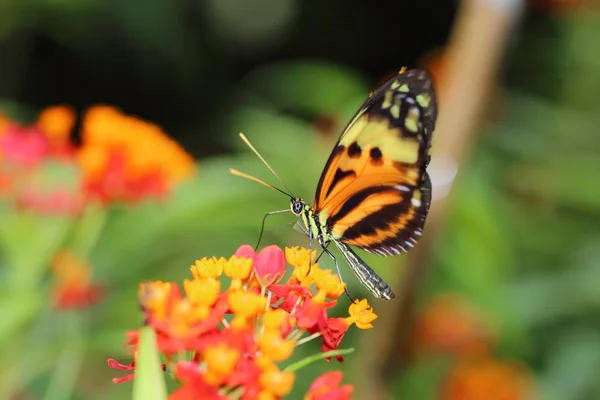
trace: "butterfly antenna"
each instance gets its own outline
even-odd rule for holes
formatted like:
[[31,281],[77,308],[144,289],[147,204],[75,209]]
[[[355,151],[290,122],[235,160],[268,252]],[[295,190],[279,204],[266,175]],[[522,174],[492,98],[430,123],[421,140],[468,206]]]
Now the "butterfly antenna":
[[293,197],[294,196],[286,192],[255,177],[235,169],[231,168],[229,170],[231,174],[251,180],[261,184],[267,187],[277,191],[289,197]]
[[[288,191],[287,195],[293,198],[295,198],[295,197],[290,189],[267,162],[254,147],[249,141],[243,133],[238,134],[240,137],[245,143],[257,156],[273,174],[281,183],[287,190]],[[270,186],[274,189],[276,187]],[[284,191],[280,190],[278,191],[282,192]]]

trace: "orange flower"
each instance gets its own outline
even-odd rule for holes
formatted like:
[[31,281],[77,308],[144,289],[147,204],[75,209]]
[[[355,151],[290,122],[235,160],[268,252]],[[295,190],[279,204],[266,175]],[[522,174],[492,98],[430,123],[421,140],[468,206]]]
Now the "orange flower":
[[288,359],[292,354],[295,348],[296,344],[294,341],[285,339],[279,330],[273,329],[267,329],[262,335],[258,342],[258,344],[265,356],[274,361],[282,361]]
[[242,290],[234,290],[229,292],[228,297],[229,305],[230,309],[235,315],[234,319],[231,324],[235,329],[244,329],[248,327],[249,319],[253,318],[264,312],[267,303],[265,298],[259,294],[254,293]]
[[82,139],[82,146],[78,154],[78,159],[83,169],[87,189],[93,196],[105,201],[136,201],[147,196],[161,196],[168,192],[177,183],[193,174],[195,166],[193,158],[171,139],[156,125],[124,114],[110,106],[95,106],[89,109],[83,120]]
[[442,387],[440,399],[445,400],[477,400],[481,399],[498,400],[527,400],[535,398],[533,384],[527,368],[517,363],[490,359],[480,359],[460,362],[453,368]]
[[276,397],[287,395],[292,389],[295,378],[295,374],[288,371],[280,371],[275,368],[269,368],[260,375],[259,381],[262,387],[268,392],[272,394]]
[[60,309],[81,308],[88,307],[94,304],[101,298],[104,288],[100,285],[95,285],[91,284],[91,266],[68,250],[61,250],[55,254],[51,263],[51,270],[54,276],[56,282],[54,287],[53,302],[55,308]]
[[11,122],[9,118],[4,115],[4,114],[0,112],[0,137],[2,136],[4,132],[8,127]]
[[441,353],[458,355],[462,357],[488,354],[495,340],[491,329],[477,312],[467,304],[465,300],[458,295],[450,294],[445,294],[435,298],[429,302],[417,320],[414,332],[416,346],[427,353]]
[[43,110],[38,117],[37,126],[45,135],[49,140],[52,145],[58,148],[63,148],[71,146],[70,136],[75,122],[75,113],[70,107],[64,106],[53,106]]
[[143,310],[151,312],[156,319],[163,320],[167,317],[167,305],[173,289],[173,285],[168,282],[157,281],[153,282],[141,283],[138,290],[138,300]]
[[207,377],[209,377],[209,381],[219,382],[233,372],[240,356],[240,352],[236,349],[229,347],[227,343],[223,342],[215,346],[213,346],[207,349],[204,354],[204,359],[208,369]]

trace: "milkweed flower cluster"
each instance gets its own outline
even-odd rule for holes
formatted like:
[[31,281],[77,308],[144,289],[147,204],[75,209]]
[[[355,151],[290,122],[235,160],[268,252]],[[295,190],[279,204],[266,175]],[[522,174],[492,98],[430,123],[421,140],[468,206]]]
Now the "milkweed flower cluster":
[[82,145],[75,145],[71,139],[76,119],[74,111],[67,106],[54,106],[43,110],[34,123],[24,126],[0,114],[0,198],[19,207],[47,214],[77,215],[90,202],[100,201],[105,205],[116,202],[134,203],[149,197],[163,197],[177,184],[194,173],[195,165],[193,158],[187,153],[157,125],[126,114],[111,106],[97,105],[89,108],[82,117],[82,128],[79,134]]
[[[372,322],[377,318],[366,300],[356,301],[349,306],[347,317],[329,317],[326,312],[337,304],[337,298],[345,293],[345,285],[332,270],[322,269],[314,260],[315,253],[299,247],[286,248],[285,252],[276,246],[265,247],[257,255],[252,247],[243,245],[229,259],[212,257],[198,260],[191,267],[192,279],[183,280],[183,291],[174,283],[157,281],[142,283],[139,289],[139,302],[145,314],[145,322],[155,330],[157,348],[163,354],[169,369],[181,386],[170,395],[170,399],[278,399],[290,393],[295,381],[295,371],[301,361],[283,368],[279,364],[290,360],[297,346],[312,340],[320,340],[324,359],[329,360],[333,355],[342,363],[343,357],[336,352],[347,330],[353,325],[360,329],[372,329]],[[329,372],[316,379],[304,399],[349,399],[353,389],[350,385],[340,385],[342,378],[341,372]],[[127,345],[137,355],[138,331],[129,331]],[[135,362],[124,366],[111,358],[109,367],[130,371],[135,369]],[[286,260],[294,269],[286,282],[281,281],[286,271]],[[119,382],[134,379],[134,373],[112,381]]]
[[[76,225],[86,218],[86,212],[91,209],[101,214],[117,203],[135,204],[141,200],[163,198],[178,184],[195,172],[195,163],[192,157],[157,125],[126,114],[111,106],[98,105],[90,107],[81,117],[81,131],[75,133],[76,113],[68,106],[54,106],[44,109],[33,123],[25,125],[0,114],[0,211],[15,215],[22,211],[38,216],[66,217]],[[92,266],[84,260],[86,254],[76,254],[66,249],[57,249],[53,259],[49,260],[54,281],[52,303],[56,309],[69,309],[90,306],[102,297],[103,287],[92,282]],[[77,134],[82,141],[78,146],[71,138]],[[94,235],[88,221],[84,231]]]

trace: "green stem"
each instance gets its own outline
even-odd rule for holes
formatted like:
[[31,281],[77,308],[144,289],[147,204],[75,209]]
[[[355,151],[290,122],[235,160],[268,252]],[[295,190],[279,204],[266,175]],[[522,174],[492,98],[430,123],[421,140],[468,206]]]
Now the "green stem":
[[90,204],[84,211],[76,225],[72,233],[71,240],[69,246],[79,257],[86,258],[88,257],[98,240],[106,224],[108,215],[107,208],[99,204]]
[[42,400],[60,400],[72,398],[84,359],[87,346],[88,333],[87,330],[87,321],[83,320],[81,312],[63,313],[64,320],[65,332],[63,347],[58,358],[48,386]]
[[324,359],[328,357],[333,357],[339,355],[346,355],[354,352],[354,348],[347,349],[339,349],[313,355],[308,357],[304,359],[289,365],[283,371],[296,371],[314,362]]
[[135,377],[133,385],[133,400],[166,400],[168,396],[163,370],[160,367],[160,357],[158,349],[156,345],[156,335],[153,329],[149,325],[140,329],[139,348],[139,353],[136,365]]
[[321,336],[321,335],[320,331],[309,336],[304,338],[297,341],[296,346],[299,346],[309,341],[319,337]]

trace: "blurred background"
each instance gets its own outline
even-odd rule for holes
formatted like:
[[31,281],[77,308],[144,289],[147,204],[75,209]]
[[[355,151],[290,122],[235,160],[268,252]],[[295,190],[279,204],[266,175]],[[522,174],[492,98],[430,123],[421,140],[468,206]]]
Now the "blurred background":
[[[549,0],[380,1],[216,0],[99,1],[95,0],[1,0],[0,5],[0,399],[93,399],[128,398],[132,386],[112,383],[106,358],[127,360],[124,333],[142,323],[136,297],[139,282],[149,279],[180,281],[189,277],[189,265],[203,256],[230,256],[241,243],[255,244],[264,213],[288,207],[288,198],[257,184],[228,174],[232,167],[278,183],[236,135],[243,131],[296,195],[312,200],[319,175],[340,131],[370,92],[404,66],[426,68],[434,75],[440,108],[430,169],[434,184],[434,200],[421,245],[404,257],[382,258],[359,253],[393,286],[398,298],[392,301],[371,301],[379,317],[372,332],[350,332],[342,346],[358,348],[343,365],[322,363],[300,374],[292,398],[301,398],[313,378],[328,369],[342,368],[356,388],[356,397],[390,399],[600,399],[600,189],[597,176],[600,166],[600,8],[595,1]],[[262,244],[307,245],[307,240],[290,228],[290,214],[270,218]],[[343,275],[355,297],[369,296],[346,268]]]

